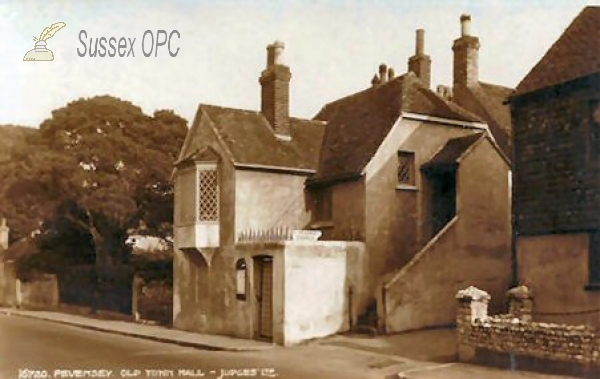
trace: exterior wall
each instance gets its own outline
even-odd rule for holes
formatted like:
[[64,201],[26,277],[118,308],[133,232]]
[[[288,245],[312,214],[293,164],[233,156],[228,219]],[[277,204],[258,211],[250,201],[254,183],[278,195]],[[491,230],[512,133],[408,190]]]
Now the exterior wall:
[[394,332],[452,324],[455,319],[455,307],[453,295],[468,282],[489,288],[495,299],[493,309],[501,309],[504,304],[504,293],[510,284],[511,272],[511,243],[510,200],[508,182],[508,165],[498,154],[490,142],[486,139],[476,144],[459,164],[457,183],[457,216],[400,271],[390,280],[386,282],[378,310],[380,317],[385,320],[385,331]]
[[514,128],[514,207],[516,219],[515,227],[520,235],[528,235],[558,233],[597,229],[600,225],[600,174],[597,152],[592,151],[600,146],[592,146],[591,124],[592,118],[591,100],[600,98],[600,73],[589,77],[512,99],[511,106]]
[[519,280],[528,283],[535,292],[534,314],[540,319],[558,322],[600,324],[598,309],[600,302],[600,292],[587,291],[583,288],[588,284],[590,250],[588,232],[600,231],[600,143],[598,127],[593,121],[594,104],[600,97],[600,72],[592,75],[510,99],[514,128],[514,186],[513,191],[518,271]]
[[[366,242],[368,251],[372,252],[370,260],[371,277],[380,279],[384,274],[396,271],[411,260],[430,238],[428,218],[428,185],[418,168],[430,159],[449,139],[466,135],[474,132],[475,130],[404,119],[394,127],[366,169]],[[415,152],[415,187],[398,186],[397,172],[398,166],[398,158],[397,153],[399,149]],[[373,283],[373,289],[379,283]]]
[[[210,267],[206,266],[198,252],[175,252],[186,255],[186,270],[178,269],[181,298],[181,308],[175,315],[174,328],[197,332],[218,334],[250,339],[257,337],[258,308],[254,258],[260,256],[273,256],[273,341],[280,344],[294,344],[301,341],[347,330],[351,319],[356,319],[358,306],[366,301],[355,294],[350,301],[348,287],[363,288],[364,270],[356,265],[364,259],[365,252],[363,243],[329,242],[297,242],[289,241],[276,243],[245,243],[225,248],[213,257]],[[245,259],[247,266],[247,291],[245,300],[239,300],[236,296],[236,261],[241,258]]]
[[147,282],[142,278],[136,276],[133,281],[132,290],[132,314],[135,320],[149,320],[156,321],[163,324],[168,325],[172,324],[173,292],[173,286],[165,281],[153,281]]
[[347,262],[346,251],[342,248],[333,248],[327,245],[318,247],[313,244],[286,247],[285,253],[284,284],[284,345],[292,345],[305,340],[331,335],[349,329],[349,315],[347,290]]
[[600,313],[598,309],[600,302],[600,291],[586,291],[585,287],[588,283],[589,236],[585,233],[574,234],[562,234],[539,236],[522,236],[517,239],[517,256],[519,281],[526,284],[531,288],[535,298],[533,306],[533,314],[535,318],[544,321],[577,324],[590,324],[600,328]]
[[305,205],[305,195],[304,188],[305,176],[279,173],[272,173],[237,169],[235,173],[235,236],[245,231],[263,231],[279,227],[293,229],[303,229],[310,220],[310,216]]
[[332,192],[331,219],[329,223],[325,223],[321,229],[323,232],[323,240],[330,240],[364,241],[365,231],[365,190],[364,181],[361,180],[357,181],[349,181],[336,184],[331,188]]
[[[224,248],[207,248],[200,251],[192,249],[181,250],[181,246],[190,246],[186,241],[189,237],[191,232],[189,227],[182,227],[175,221],[174,226],[173,306],[173,322],[176,328],[188,330],[204,330],[207,326],[206,313],[197,313],[197,309],[205,309],[208,303],[209,287],[208,266],[211,262],[213,256]],[[221,145],[206,118],[200,118],[199,125],[186,143],[187,150],[183,152],[183,156],[203,147],[209,147],[221,156],[217,166],[219,178],[219,238],[221,246],[230,246],[234,244],[235,196],[235,170],[226,150]],[[177,191],[177,169],[175,173],[175,201],[174,206],[175,220],[184,207],[196,207],[195,194]]]
[[[532,321],[530,304],[531,298],[527,287],[522,286],[509,291],[510,309],[519,310],[518,314],[513,313],[488,316],[487,311],[488,293],[472,287],[457,293],[458,304],[456,325],[457,323],[458,357],[460,362],[480,363],[504,367],[513,370],[520,369],[542,371],[554,374],[573,375],[578,377],[595,378],[600,374],[600,339],[595,328],[583,325],[553,324]],[[518,293],[511,294],[516,289]]]
[[16,280],[17,280],[14,262],[10,261],[0,261],[0,305],[7,306],[16,306]]
[[56,275],[45,274],[44,276],[38,279],[26,282],[18,279],[16,281],[16,305],[20,307],[33,308],[54,308],[59,306],[59,294],[58,283]]

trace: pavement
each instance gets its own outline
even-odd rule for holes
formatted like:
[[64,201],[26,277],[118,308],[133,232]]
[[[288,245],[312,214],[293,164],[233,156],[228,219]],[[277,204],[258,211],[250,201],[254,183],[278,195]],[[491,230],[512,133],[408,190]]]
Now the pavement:
[[260,341],[234,338],[225,336],[202,334],[188,332],[155,325],[148,325],[118,320],[105,320],[70,314],[46,311],[34,311],[9,308],[0,308],[0,314],[33,318],[104,332],[174,344],[181,346],[217,351],[260,351],[273,349],[278,345]]
[[318,343],[324,345],[336,346],[362,350],[381,354],[397,356],[409,359],[428,362],[442,363],[457,362],[457,345],[455,328],[436,328],[388,335],[382,335],[373,337],[362,334],[340,334],[319,340]]
[[380,373],[387,379],[436,379],[440,378],[463,379],[485,378],[496,379],[563,379],[572,377],[534,373],[523,371],[512,371],[460,363],[456,362],[456,338],[454,329],[434,329],[391,335],[373,337],[355,334],[342,334],[308,342],[297,348],[284,348],[273,343],[215,335],[201,334],[172,329],[164,326],[142,324],[124,320],[90,318],[82,315],[45,311],[37,311],[8,308],[0,308],[0,314],[38,319],[98,331],[212,351],[243,352],[265,352],[272,356],[294,352],[298,356],[302,354],[321,354],[330,361],[349,362],[359,363],[358,360],[364,358],[368,364],[368,368]]

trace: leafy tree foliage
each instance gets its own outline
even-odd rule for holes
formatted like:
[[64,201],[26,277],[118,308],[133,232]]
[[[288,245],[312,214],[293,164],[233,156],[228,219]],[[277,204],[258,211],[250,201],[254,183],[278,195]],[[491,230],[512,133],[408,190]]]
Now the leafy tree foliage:
[[171,111],[164,110],[155,112],[153,116],[145,115],[139,107],[111,96],[100,96],[88,99],[80,99],[52,112],[52,117],[41,124],[38,136],[29,141],[32,147],[26,151],[13,151],[10,162],[15,176],[5,191],[5,197],[14,207],[13,211],[28,211],[32,221],[28,226],[42,222],[41,233],[38,237],[38,246],[47,259],[54,255],[73,263],[86,261],[94,255],[97,263],[108,265],[122,263],[128,258],[129,250],[125,243],[128,229],[144,222],[148,233],[165,236],[172,234],[173,191],[171,181],[172,165],[186,135],[186,121]]

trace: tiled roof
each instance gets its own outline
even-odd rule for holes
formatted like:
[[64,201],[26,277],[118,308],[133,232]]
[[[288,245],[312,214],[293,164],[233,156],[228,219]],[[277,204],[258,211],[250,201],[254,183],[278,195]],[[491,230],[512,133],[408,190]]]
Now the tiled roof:
[[454,165],[458,163],[458,159],[477,141],[481,138],[485,138],[485,133],[476,133],[465,136],[451,139],[435,154],[433,158],[421,166],[425,169],[442,166]]
[[410,73],[396,78],[385,84],[375,86],[328,104],[316,115],[315,119],[328,121],[322,147],[318,171],[313,180],[318,181],[336,180],[355,176],[361,173],[363,169],[373,156],[403,111],[469,122],[481,122],[478,117],[466,111],[453,103],[446,101],[424,86],[414,74]]
[[215,130],[231,153],[235,164],[274,167],[287,169],[316,170],[321,143],[325,127],[323,122],[290,118],[291,141],[284,141],[276,138],[271,126],[263,114],[259,112],[207,105],[200,105],[199,117],[207,117],[211,122]]
[[[478,82],[477,84],[466,87],[466,90],[470,93],[472,100],[478,104],[477,109],[472,109],[465,104],[465,107],[476,113],[486,121],[494,138],[505,155],[511,157],[511,149],[512,127],[510,108],[507,101],[513,92],[514,94],[514,89],[498,85],[482,82]],[[458,102],[462,105],[462,101]]]
[[562,83],[581,77],[600,72],[600,6],[588,6],[580,13],[555,43],[551,47],[542,58],[525,77],[517,87],[517,94],[519,95]]

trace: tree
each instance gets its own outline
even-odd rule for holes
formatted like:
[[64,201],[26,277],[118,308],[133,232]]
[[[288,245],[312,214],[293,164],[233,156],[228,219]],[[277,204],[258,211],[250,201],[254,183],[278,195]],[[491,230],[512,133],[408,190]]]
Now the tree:
[[[33,230],[39,228],[37,213],[37,207],[34,200],[24,195],[16,202],[6,201],[7,191],[15,182],[29,178],[29,163],[30,152],[36,150],[37,145],[36,141],[40,134],[38,129],[8,125],[2,125],[0,131],[0,217],[7,217],[11,229],[10,238],[12,243],[28,235]],[[21,188],[14,188],[14,191],[19,192]],[[27,185],[26,181],[22,181],[22,185]]]
[[[41,124],[38,149],[26,157],[15,155],[11,161],[20,161],[24,167],[22,176],[6,191],[9,201],[20,204],[37,203],[37,216],[44,220],[40,240],[51,240],[57,235],[67,238],[86,236],[98,263],[109,265],[121,263],[127,258],[128,248],[125,244],[128,229],[143,220],[150,232],[168,235],[172,233],[171,219],[173,192],[170,180],[173,163],[187,133],[186,121],[171,111],[156,111],[153,116],[146,116],[140,108],[128,102],[107,95],[87,99],[80,99],[52,112],[52,117]],[[40,250],[51,250],[48,244],[41,243]]]

